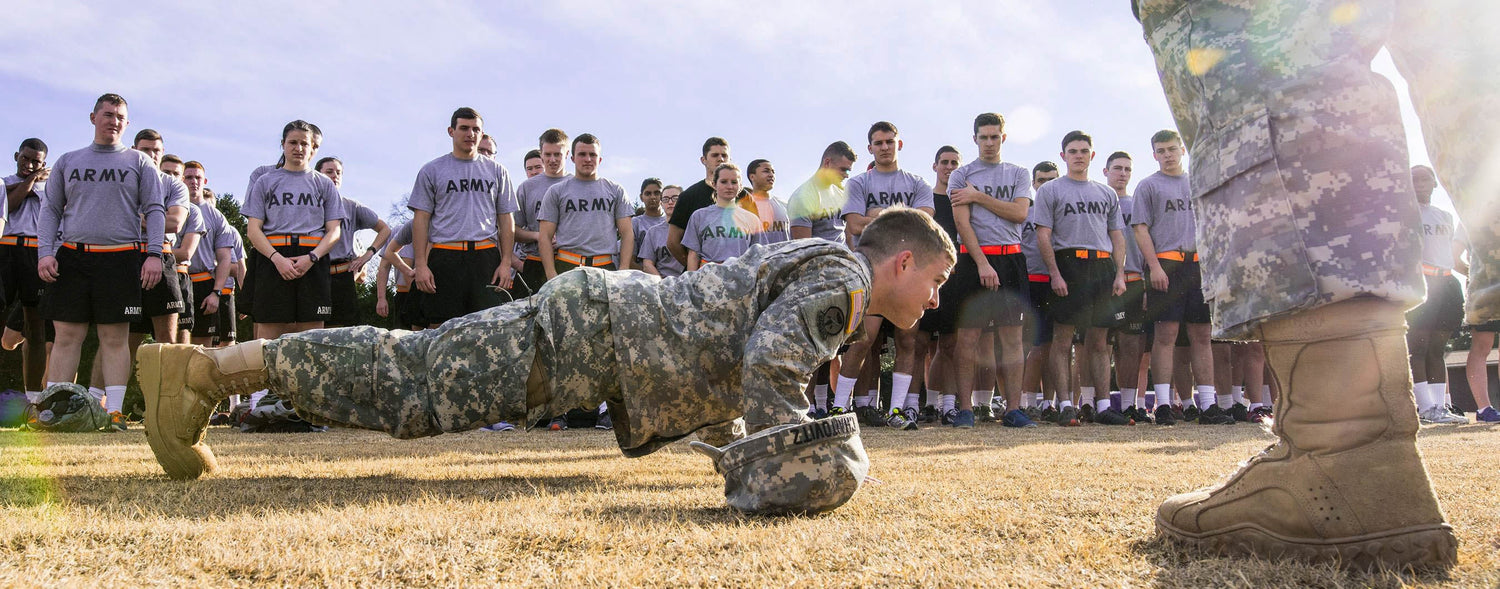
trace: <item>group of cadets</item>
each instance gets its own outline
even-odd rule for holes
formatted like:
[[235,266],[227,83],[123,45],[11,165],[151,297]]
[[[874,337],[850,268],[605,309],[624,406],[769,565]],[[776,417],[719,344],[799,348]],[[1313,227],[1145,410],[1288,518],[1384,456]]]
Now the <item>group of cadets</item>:
[[[7,177],[0,256],[0,293],[9,305],[5,347],[22,346],[26,394],[35,403],[46,385],[76,380],[82,344],[92,326],[100,344],[91,379],[115,429],[126,429],[122,405],[134,350],[148,334],[156,341],[218,346],[234,343],[236,318],[250,316],[256,339],[357,322],[355,285],[368,261],[378,257],[376,312],[403,328],[421,329],[532,294],[558,274],[580,266],[648,272],[666,279],[742,255],[753,246],[803,238],[857,244],[864,227],[884,209],[899,205],[931,213],[958,247],[958,261],[933,308],[910,330],[867,316],[837,359],[818,369],[806,388],[814,416],[856,412],[864,423],[914,431],[924,421],[969,429],[982,420],[1019,428],[1090,423],[1107,425],[1259,422],[1269,417],[1273,389],[1259,344],[1210,341],[1210,310],[1202,290],[1195,220],[1182,140],[1175,131],[1158,131],[1148,142],[1158,169],[1127,194],[1134,159],[1118,150],[1099,165],[1091,136],[1074,130],[1060,142],[1062,166],[1044,161],[1028,168],[1002,160],[1006,121],[996,113],[979,114],[971,125],[976,158],[965,163],[961,149],[944,145],[934,156],[935,185],[900,165],[901,138],[895,124],[877,121],[867,132],[868,170],[849,176],[859,156],[842,140],[827,146],[812,177],[780,199],[772,162],[758,158],[742,168],[731,162],[729,142],[712,136],[702,146],[703,179],[683,188],[650,177],[640,184],[638,212],[622,185],[601,175],[601,138],[548,128],[522,160],[525,181],[513,182],[478,111],[460,107],[450,118],[451,151],[421,166],[410,195],[411,220],[394,229],[368,207],[340,193],[344,164],[334,157],[315,159],[323,137],[317,126],[298,120],[284,126],[279,162],[252,171],[242,206],[250,250],[214,201],[205,165],[169,154],[159,132],[144,129],[125,147],[128,105],[119,95],[105,94],[92,111],[93,143],[47,163],[48,145],[36,138],[24,140],[15,155],[16,174]],[[1418,410],[1428,423],[1461,423],[1445,387],[1444,343],[1461,327],[1463,292],[1453,273],[1466,273],[1464,231],[1451,215],[1429,204],[1436,182],[1430,168],[1412,169],[1422,214],[1428,301],[1408,316]],[[1481,421],[1500,421],[1486,397],[1484,362],[1499,327],[1475,325],[1470,377]],[[894,360],[888,399],[881,396],[881,359],[890,341]],[[371,245],[357,252],[353,235],[374,230]],[[564,430],[571,419],[557,415],[546,426]],[[590,421],[610,428],[602,405]]]

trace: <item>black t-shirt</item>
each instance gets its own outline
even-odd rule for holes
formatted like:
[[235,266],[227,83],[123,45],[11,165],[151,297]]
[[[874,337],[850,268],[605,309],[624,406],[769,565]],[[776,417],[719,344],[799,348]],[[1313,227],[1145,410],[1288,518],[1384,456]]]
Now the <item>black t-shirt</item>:
[[937,224],[948,233],[955,246],[960,244],[955,222],[950,198],[947,194],[941,193],[935,191],[933,199],[934,207],[934,212],[933,217]]
[[703,179],[687,188],[679,195],[679,200],[669,223],[684,230],[693,213],[705,207],[715,204],[714,191]]

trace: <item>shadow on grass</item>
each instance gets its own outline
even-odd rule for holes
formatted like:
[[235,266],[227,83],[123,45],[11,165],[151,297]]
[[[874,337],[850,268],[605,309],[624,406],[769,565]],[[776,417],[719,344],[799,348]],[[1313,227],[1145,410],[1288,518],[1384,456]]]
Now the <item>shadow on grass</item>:
[[[1220,556],[1184,547],[1163,539],[1148,536],[1129,543],[1131,550],[1140,555],[1158,571],[1153,580],[1153,586],[1165,588],[1215,586],[1220,587],[1401,587],[1416,583],[1440,583],[1452,579],[1447,573],[1399,573],[1385,570],[1375,572],[1345,571],[1330,563],[1316,564],[1297,561],[1271,561],[1255,557]],[[1230,578],[1226,578],[1225,570],[1232,571]]]

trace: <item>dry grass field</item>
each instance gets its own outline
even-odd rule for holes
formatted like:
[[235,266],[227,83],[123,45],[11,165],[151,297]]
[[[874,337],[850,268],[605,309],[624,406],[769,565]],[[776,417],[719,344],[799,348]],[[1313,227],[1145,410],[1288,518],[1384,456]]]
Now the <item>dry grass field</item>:
[[160,474],[141,433],[49,435],[0,430],[0,586],[182,586],[186,585],[485,586],[493,585],[770,587],[775,586],[1120,586],[1213,587],[1500,586],[1500,430],[1479,426],[1425,428],[1420,439],[1442,500],[1461,541],[1460,566],[1446,577],[1345,574],[1330,568],[1178,554],[1151,539],[1155,505],[1171,493],[1210,483],[1269,442],[1269,435],[1252,426],[1101,427],[1015,431],[984,423],[978,430],[865,431],[876,483],[834,513],[814,518],[750,518],[724,507],[721,482],[706,459],[678,444],[643,459],[623,459],[609,434],[597,431],[473,433],[402,442],[369,432],[335,430],[320,434],[246,434],[215,427],[209,436],[220,458],[221,472],[196,482],[172,482]]

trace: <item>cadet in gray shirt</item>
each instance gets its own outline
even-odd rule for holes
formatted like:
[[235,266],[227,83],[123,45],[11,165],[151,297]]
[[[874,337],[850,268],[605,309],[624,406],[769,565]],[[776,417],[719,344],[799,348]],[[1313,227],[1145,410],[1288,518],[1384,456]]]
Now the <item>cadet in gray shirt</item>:
[[684,268],[670,252],[666,245],[667,230],[665,224],[658,224],[647,231],[639,248],[643,265],[643,271],[665,277],[677,276],[683,274]]
[[[332,314],[326,326],[344,326],[353,325],[358,321],[356,279],[372,256],[384,245],[390,234],[390,228],[374,210],[347,196],[341,196],[340,220],[342,237],[330,251],[331,265],[331,280],[330,285]],[[326,157],[318,161],[316,169],[331,180],[338,187],[342,187],[343,166],[340,159],[333,157]],[[375,230],[377,234],[373,242],[358,254],[354,251],[355,235],[360,230]]]
[[1107,341],[1107,332],[1114,322],[1114,298],[1124,293],[1124,226],[1115,190],[1089,179],[1089,167],[1093,162],[1092,138],[1081,130],[1067,133],[1061,144],[1068,175],[1042,185],[1037,191],[1034,220],[1041,254],[1049,269],[1051,290],[1057,295],[1049,304],[1054,324],[1054,336],[1049,365],[1050,375],[1060,391],[1073,391],[1070,372],[1072,339],[1076,329],[1085,329],[1085,346],[1088,351],[1088,365],[1079,371],[1081,411],[1093,411],[1096,392],[1102,390],[1108,401],[1110,356]]
[[656,226],[667,222],[668,216],[664,212],[662,205],[662,199],[664,191],[662,180],[656,178],[648,178],[642,182],[640,197],[645,210],[643,214],[632,217],[632,232],[635,238],[637,260],[643,258],[643,249],[641,245],[645,234],[648,230]]
[[876,167],[846,180],[846,201],[840,213],[851,233],[858,236],[877,211],[898,204],[919,209],[932,215],[934,208],[932,187],[921,176],[899,169],[884,171],[878,162]]
[[428,296],[421,297],[422,315],[434,326],[449,319],[502,304],[507,298],[500,291],[511,287],[514,250],[514,214],[518,209],[515,191],[507,170],[495,160],[480,155],[477,147],[483,136],[483,119],[476,110],[463,106],[452,113],[448,132],[452,140],[452,151],[424,165],[418,174],[408,206],[413,210],[412,233],[416,260],[414,286]]
[[[535,235],[539,234],[540,224],[539,218],[544,196],[549,188],[573,176],[562,172],[560,165],[557,176],[550,175],[545,169],[543,173],[528,179],[521,184],[517,191],[519,210],[516,214],[518,239],[517,253],[525,259],[520,275],[525,285],[513,285],[512,292],[518,298],[530,296],[547,281],[546,271],[541,261],[540,250]],[[522,231],[530,232],[532,239],[524,241],[519,238]]]
[[[1453,245],[1459,229],[1452,215],[1431,203],[1431,196],[1437,185],[1435,173],[1427,166],[1418,165],[1410,169],[1421,221],[1422,267],[1427,295],[1423,303],[1407,313],[1409,358],[1418,410],[1424,420],[1431,423],[1468,423],[1467,418],[1446,409],[1452,403],[1446,376],[1447,370],[1444,357],[1447,342],[1463,324],[1464,300],[1461,285],[1453,274],[1454,260]],[[1483,326],[1475,326],[1476,338],[1489,336]],[[1477,400],[1487,400],[1482,392],[1474,396]],[[1475,408],[1482,409],[1486,403],[1478,403]]]
[[[89,118],[94,128],[92,145],[60,156],[49,174],[38,222],[38,275],[47,284],[42,298],[43,314],[54,322],[55,340],[49,359],[48,375],[76,375],[82,344],[90,324],[95,324],[101,349],[109,352],[102,371],[106,410],[111,413],[111,428],[124,429],[123,398],[130,371],[128,323],[141,315],[141,292],[164,279],[161,255],[165,226],[161,178],[149,156],[127,148],[120,140],[128,121],[126,101],[118,95],[106,94],[97,99]],[[142,242],[151,256],[141,259]]]
[[740,188],[740,169],[733,164],[721,164],[714,174],[715,204],[698,210],[690,218],[684,233],[683,244],[690,252],[686,271],[693,271],[708,263],[723,263],[732,258],[742,255],[753,245],[757,243],[757,233],[761,226],[759,217],[739,206],[738,199]]
[[574,139],[571,147],[575,169],[575,175],[549,188],[544,196],[539,216],[540,222],[539,247],[549,280],[561,272],[581,266],[615,269],[614,256],[618,255],[619,266],[629,270],[635,246],[630,218],[634,212],[626,198],[624,189],[612,181],[599,177],[596,172],[601,161],[601,144],[595,136],[585,133]]

